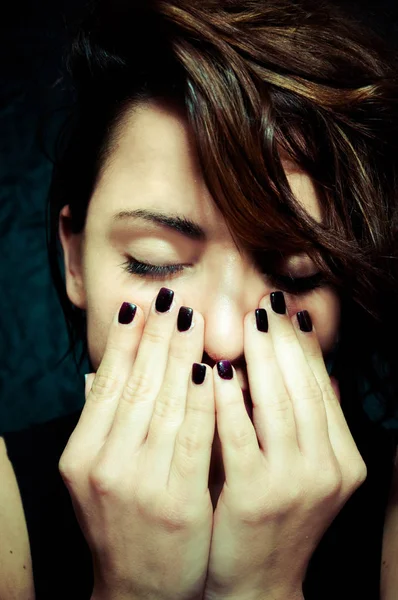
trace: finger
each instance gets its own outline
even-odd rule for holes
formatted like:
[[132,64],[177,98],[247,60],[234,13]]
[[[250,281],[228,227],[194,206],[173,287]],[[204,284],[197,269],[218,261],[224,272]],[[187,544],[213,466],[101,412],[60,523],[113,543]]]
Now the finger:
[[[157,395],[162,385],[167,364],[171,337],[174,330],[179,307],[181,305],[179,297],[167,288],[161,288],[157,296],[153,299],[141,338],[135,361],[128,379],[123,390],[104,452],[113,465],[122,457],[129,460],[140,447],[147,437]],[[167,300],[167,304],[159,311],[158,298],[163,298]]]
[[[208,485],[211,455],[215,429],[215,409],[212,371],[207,365],[193,363],[188,387],[185,419],[177,435],[168,484],[171,490],[183,489],[187,491],[192,498],[197,498],[202,494],[208,493]],[[202,383],[195,383],[193,377],[198,371],[201,375],[204,369],[204,378]]]
[[[246,411],[242,391],[238,382],[235,370],[229,361],[220,361],[213,367],[213,379],[217,421],[217,426],[220,439],[227,487],[235,493],[247,490],[249,485],[253,486],[258,476],[264,478],[264,457],[260,450],[255,429]],[[219,376],[221,371],[223,377]]]
[[78,423],[69,440],[67,447],[74,447],[80,456],[84,456],[88,459],[101,447],[109,434],[121,394],[128,379],[136,356],[138,345],[142,332],[144,320],[143,312],[138,306],[131,304],[133,319],[130,323],[119,322],[119,314],[122,318],[129,311],[128,307],[122,305],[114,315],[110,326],[104,355],[96,373],[88,375],[85,386],[86,400]]
[[[332,382],[328,374],[315,328],[310,332],[301,332],[296,314],[292,319],[292,323],[296,331],[299,340],[307,359],[308,364],[317,381],[319,387],[322,393],[324,407],[327,420],[328,434],[334,453],[340,465],[346,465],[349,457],[353,458],[358,457],[358,451],[341,408],[337,381]],[[338,392],[337,395],[334,387],[337,387]]]
[[[284,381],[292,403],[296,426],[298,444],[301,452],[314,458],[321,459],[330,457],[331,447],[328,432],[328,424],[322,392],[307,359],[307,356],[302,347],[298,338],[298,333],[292,323],[286,308],[283,292],[278,292],[265,297],[260,303],[267,311],[269,318],[269,328],[278,362]],[[273,309],[271,296],[275,299],[274,308],[278,302],[280,313]]]
[[154,400],[146,443],[146,448],[149,464],[154,465],[151,469],[151,479],[164,488],[169,480],[171,467],[175,450],[177,435],[185,420],[189,381],[191,374],[193,362],[199,362],[203,355],[204,333],[204,320],[201,314],[188,307],[181,307],[181,311],[188,309],[192,317],[191,327],[185,331],[179,331],[176,321],[170,344],[164,378],[159,392]]
[[260,329],[265,329],[265,331],[258,330],[255,310],[248,313],[244,321],[244,351],[246,360],[251,399],[253,404],[253,422],[261,449],[268,455],[272,452],[287,458],[288,453],[297,451],[298,444],[293,406],[277,361],[272,338],[269,332],[268,312],[262,307],[260,302],[260,311],[258,315]]

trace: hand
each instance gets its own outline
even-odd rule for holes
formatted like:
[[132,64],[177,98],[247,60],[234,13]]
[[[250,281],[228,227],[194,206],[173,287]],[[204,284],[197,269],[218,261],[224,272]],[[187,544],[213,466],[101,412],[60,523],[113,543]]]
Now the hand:
[[69,440],[59,463],[60,472],[70,493],[78,520],[92,553],[95,583],[92,599],[117,600],[152,598],[170,600],[198,600],[203,596],[211,538],[213,509],[208,488],[208,476],[215,425],[214,395],[211,370],[207,367],[207,375],[202,385],[195,385],[191,379],[192,363],[203,358],[204,322],[202,315],[194,311],[192,329],[180,333],[175,325],[180,301],[175,297],[169,312],[156,313],[153,301],[147,322],[139,306],[132,324],[118,324],[118,313],[111,324],[104,356],[96,374],[89,374],[86,385],[86,402],[79,421]]
[[213,370],[218,430],[221,444],[226,479],[215,510],[205,599],[268,600],[302,598],[302,584],[309,561],[324,532],[348,499],[366,478],[366,467],[351,435],[339,403],[336,382],[329,379],[315,329],[308,333],[300,331],[296,317],[273,312],[269,296],[265,296],[259,305],[268,312],[269,332],[257,331],[254,311],[246,316],[244,324],[244,349],[253,408],[253,425],[247,413],[235,371],[232,380],[220,379],[216,365]]

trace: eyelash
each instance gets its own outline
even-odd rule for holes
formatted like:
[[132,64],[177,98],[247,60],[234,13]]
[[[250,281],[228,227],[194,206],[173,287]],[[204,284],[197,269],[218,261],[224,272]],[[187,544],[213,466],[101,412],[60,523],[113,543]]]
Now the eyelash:
[[[293,295],[299,295],[307,293],[315,289],[322,287],[327,283],[321,271],[309,277],[295,278],[288,276],[279,275],[275,273],[266,273],[266,274],[272,285]],[[184,270],[184,265],[154,265],[137,261],[134,259],[130,258],[121,266],[124,266],[124,270],[131,274],[137,275],[140,277],[145,278],[162,280],[170,278]]]

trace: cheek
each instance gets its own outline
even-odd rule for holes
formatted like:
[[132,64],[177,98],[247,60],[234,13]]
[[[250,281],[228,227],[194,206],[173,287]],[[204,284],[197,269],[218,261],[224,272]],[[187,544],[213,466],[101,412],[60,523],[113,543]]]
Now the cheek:
[[287,307],[289,314],[293,315],[302,310],[307,310],[311,317],[314,326],[316,330],[319,342],[324,356],[328,354],[333,348],[336,342],[340,327],[341,313],[341,305],[339,297],[333,289],[328,287],[318,290],[316,290],[307,297],[302,299],[293,297],[287,301]]
[[92,365],[95,371],[97,371],[103,357],[105,350],[110,328],[114,314],[113,304],[104,298],[100,305],[97,303],[88,303],[87,314],[87,333],[88,351]]
[[104,354],[112,321],[115,313],[126,298],[124,298],[124,289],[122,281],[117,275],[117,271],[110,263],[106,256],[91,252],[87,254],[86,269],[86,277],[85,282],[86,288],[87,308],[86,312],[87,326],[87,341],[90,360],[95,371],[98,369]]

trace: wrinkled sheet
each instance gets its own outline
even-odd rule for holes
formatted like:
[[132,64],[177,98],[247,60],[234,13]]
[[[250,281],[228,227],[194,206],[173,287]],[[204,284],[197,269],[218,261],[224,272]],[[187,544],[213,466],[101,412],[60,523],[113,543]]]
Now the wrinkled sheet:
[[[64,17],[66,8],[60,3],[48,4],[40,3],[12,6],[6,20],[3,11],[0,44],[0,297],[0,431],[13,431],[72,412],[81,406],[84,400],[83,367],[79,376],[71,356],[55,368],[68,346],[67,332],[61,309],[50,277],[46,249],[45,216],[47,194],[52,164],[41,151],[37,137],[43,118],[47,119],[45,139],[50,146],[60,123],[60,113],[53,111],[66,103],[62,93],[54,85],[60,75],[60,66],[65,33]],[[72,9],[74,3],[69,0],[68,11]]]

